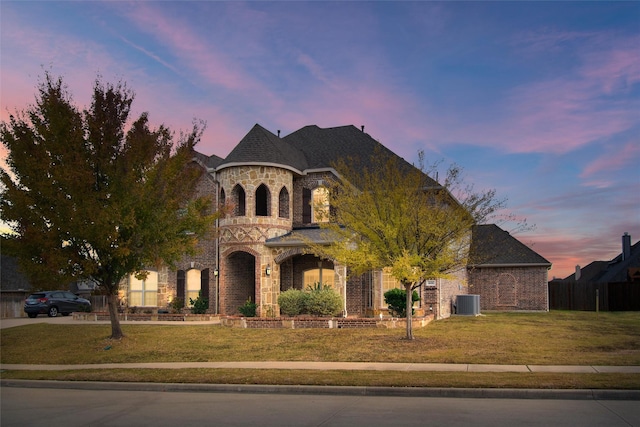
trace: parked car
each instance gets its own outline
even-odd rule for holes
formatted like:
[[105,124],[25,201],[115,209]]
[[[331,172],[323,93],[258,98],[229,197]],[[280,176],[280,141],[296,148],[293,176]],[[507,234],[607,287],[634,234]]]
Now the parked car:
[[50,317],[56,317],[60,312],[64,317],[73,312],[82,311],[86,312],[91,310],[91,304],[89,300],[80,297],[68,291],[44,291],[31,294],[25,301],[24,310],[30,318],[35,318],[39,314],[46,314]]

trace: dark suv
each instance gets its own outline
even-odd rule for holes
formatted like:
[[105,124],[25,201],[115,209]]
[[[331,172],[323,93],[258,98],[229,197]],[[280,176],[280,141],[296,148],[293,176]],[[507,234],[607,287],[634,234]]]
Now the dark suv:
[[73,312],[82,311],[86,312],[91,310],[91,304],[88,300],[81,298],[70,292],[66,291],[42,291],[30,295],[25,301],[24,310],[30,318],[35,318],[39,314],[46,314],[50,317],[56,317],[60,312],[64,317]]

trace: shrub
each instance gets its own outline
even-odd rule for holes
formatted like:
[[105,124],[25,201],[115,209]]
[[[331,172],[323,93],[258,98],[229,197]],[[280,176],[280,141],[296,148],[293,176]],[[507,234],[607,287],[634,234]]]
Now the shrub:
[[243,306],[241,306],[237,309],[241,312],[240,313],[246,317],[256,317],[257,304],[251,302],[251,298],[250,296]]
[[307,294],[306,305],[306,312],[313,315],[324,316],[335,316],[341,313],[343,308],[342,297],[329,286],[316,286]]
[[190,304],[193,306],[192,311],[193,314],[205,314],[207,309],[209,308],[209,303],[208,298],[204,298],[202,294],[202,290],[201,292],[200,290],[198,298],[194,301],[191,297],[190,300]]
[[[388,306],[390,313],[399,317],[406,317],[406,291],[398,288],[394,288],[384,293],[385,302]],[[420,300],[418,293],[414,290],[412,294],[412,301],[415,302]],[[414,314],[415,310],[414,311],[412,307],[412,315]]]
[[169,304],[169,308],[170,308],[172,313],[179,313],[184,306],[185,306],[185,302],[183,298],[174,298]]
[[282,315],[293,317],[304,312],[305,306],[305,301],[309,295],[298,289],[291,288],[279,294],[278,303],[280,307],[280,311]]

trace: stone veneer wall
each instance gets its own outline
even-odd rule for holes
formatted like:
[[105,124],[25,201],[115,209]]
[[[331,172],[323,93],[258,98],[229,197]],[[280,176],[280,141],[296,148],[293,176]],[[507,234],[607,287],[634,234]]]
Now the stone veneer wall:
[[[280,269],[274,261],[274,251],[264,246],[264,242],[268,239],[285,234],[291,230],[294,212],[293,205],[294,184],[292,171],[272,166],[244,166],[222,169],[217,176],[220,185],[224,190],[227,203],[233,203],[233,188],[239,183],[245,191],[245,216],[228,215],[220,221],[220,251],[224,258],[236,252],[246,252],[255,256],[255,266],[246,266],[245,272],[254,271],[254,301],[258,306],[258,314],[264,316],[269,312],[278,312],[277,297],[280,291]],[[234,287],[234,278],[231,272],[225,272],[226,261],[221,260],[220,287],[221,314],[237,314],[237,306],[242,305],[246,299],[240,300],[240,293],[247,292]],[[255,191],[262,184],[266,185],[269,191],[270,203],[269,216],[255,216]],[[279,218],[279,193],[284,186],[289,194],[289,218]],[[271,275],[267,277],[265,271],[268,265],[271,269]]]
[[548,311],[548,271],[546,267],[536,267],[476,268],[469,271],[469,280],[473,290],[471,293],[480,295],[481,310],[495,310],[516,311],[520,310],[531,311]]

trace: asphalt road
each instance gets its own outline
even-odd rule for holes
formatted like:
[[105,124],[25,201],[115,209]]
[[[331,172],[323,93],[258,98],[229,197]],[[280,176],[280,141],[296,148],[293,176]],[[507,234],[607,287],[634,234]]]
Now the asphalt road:
[[418,426],[433,425],[456,426],[583,426],[640,426],[640,403],[636,401],[606,400],[498,399],[444,398],[411,397],[271,394],[105,390],[89,390],[4,387],[0,389],[0,422],[3,427],[22,426],[190,426],[216,425],[221,426],[328,426]]

